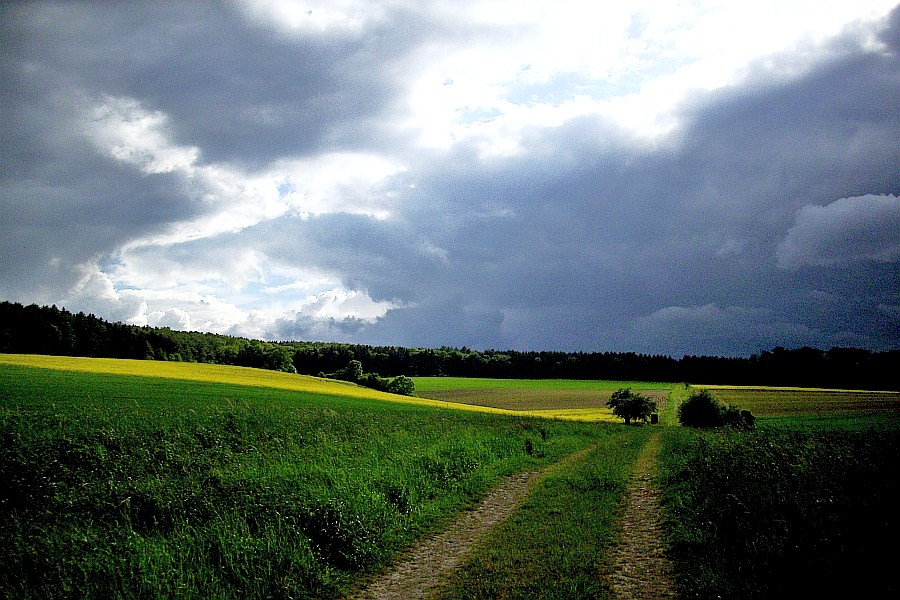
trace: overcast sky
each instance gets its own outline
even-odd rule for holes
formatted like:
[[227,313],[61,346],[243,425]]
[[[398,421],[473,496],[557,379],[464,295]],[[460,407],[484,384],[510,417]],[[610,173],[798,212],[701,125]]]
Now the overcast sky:
[[900,12],[890,0],[775,0],[495,1],[250,0],[227,2],[3,2],[0,18],[0,299],[87,311],[107,319],[276,340],[323,340],[392,345],[745,356],[777,346],[900,348]]

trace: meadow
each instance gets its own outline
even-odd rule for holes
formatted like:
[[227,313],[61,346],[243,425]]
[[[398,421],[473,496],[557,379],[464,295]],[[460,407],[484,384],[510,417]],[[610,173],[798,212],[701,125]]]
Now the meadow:
[[[684,385],[613,381],[414,378],[420,398],[395,396],[340,382],[275,372],[215,365],[0,355],[0,537],[0,596],[22,598],[67,597],[139,598],[206,597],[338,598],[387,568],[414,541],[443,528],[455,514],[476,502],[504,476],[557,463],[508,521],[498,527],[444,586],[442,597],[601,598],[608,593],[596,579],[597,567],[615,534],[623,491],[635,457],[654,428],[615,425],[603,403],[614,390],[627,386],[660,400],[661,423],[675,426],[677,407],[694,389]],[[896,590],[889,578],[891,554],[880,551],[897,539],[898,394],[818,390],[714,387],[715,396],[755,412],[759,427],[753,432],[701,432],[670,426],[660,428],[664,446],[656,479],[663,488],[668,543],[682,597],[758,598],[816,594],[882,597]]]
[[246,383],[253,373],[241,370],[244,384],[54,369],[0,363],[0,476],[5,483],[0,494],[0,588],[3,596],[22,598],[67,597],[141,598],[164,597],[302,597],[319,598],[340,597],[365,575],[381,571],[410,542],[437,528],[492,487],[501,476],[547,464],[591,444],[606,425],[528,418],[367,398],[371,391],[331,382],[320,392],[290,390]]

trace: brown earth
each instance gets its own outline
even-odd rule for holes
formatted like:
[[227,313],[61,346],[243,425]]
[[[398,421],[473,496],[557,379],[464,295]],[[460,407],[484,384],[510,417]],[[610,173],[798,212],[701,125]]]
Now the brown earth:
[[[512,410],[541,410],[593,408],[604,407],[612,394],[613,390],[515,388],[486,388],[476,389],[438,390],[422,393],[423,397],[444,401]],[[636,390],[658,403],[658,410],[662,412],[669,390]]]

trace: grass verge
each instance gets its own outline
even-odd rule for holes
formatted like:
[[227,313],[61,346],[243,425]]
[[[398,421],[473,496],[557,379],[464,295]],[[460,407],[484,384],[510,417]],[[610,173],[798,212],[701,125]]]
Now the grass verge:
[[898,591],[892,572],[893,554],[885,549],[892,547],[900,533],[896,511],[899,488],[895,472],[900,454],[897,425],[892,417],[883,417],[876,428],[868,417],[864,428],[845,420],[811,423],[806,420],[786,421],[751,432],[699,432],[682,428],[665,429],[661,468],[669,542],[682,598],[890,597]]

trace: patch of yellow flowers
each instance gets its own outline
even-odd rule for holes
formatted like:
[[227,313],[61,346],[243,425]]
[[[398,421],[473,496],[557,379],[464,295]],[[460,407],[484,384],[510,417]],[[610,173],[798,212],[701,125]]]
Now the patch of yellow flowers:
[[517,411],[390,394],[349,383],[309,376],[260,369],[222,365],[141,360],[10,354],[0,354],[0,364],[4,364],[49,369],[95,373],[149,377],[271,388],[308,393],[385,401],[423,406],[518,416],[529,416],[580,421],[618,421],[608,409],[577,409]]

